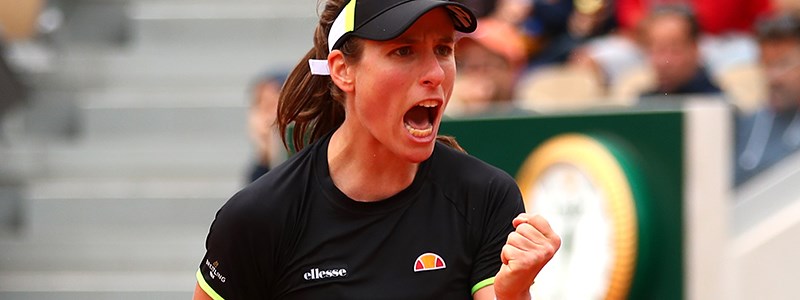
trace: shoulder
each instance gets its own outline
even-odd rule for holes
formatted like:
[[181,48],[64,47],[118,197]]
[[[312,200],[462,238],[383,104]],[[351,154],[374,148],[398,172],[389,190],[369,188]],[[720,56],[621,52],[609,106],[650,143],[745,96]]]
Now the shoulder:
[[707,69],[703,67],[699,67],[697,73],[697,74],[692,83],[695,87],[696,90],[689,92],[714,93],[721,93],[722,91],[719,86],[715,83]]
[[434,152],[430,175],[431,181],[439,187],[448,197],[457,202],[466,199],[473,202],[480,198],[492,202],[504,199],[521,199],[520,192],[515,180],[506,172],[477,158],[442,144],[437,144]]
[[215,223],[228,223],[231,230],[259,230],[263,228],[273,228],[277,226],[284,226],[304,190],[310,188],[309,182],[313,176],[313,151],[309,148],[294,155],[288,160],[246,186],[233,195],[220,209],[217,213]]
[[451,178],[455,180],[467,183],[485,183],[489,182],[508,183],[515,184],[513,178],[504,171],[475,157],[447,146],[439,143],[436,147],[432,156],[433,162],[432,173],[433,177],[442,179]]

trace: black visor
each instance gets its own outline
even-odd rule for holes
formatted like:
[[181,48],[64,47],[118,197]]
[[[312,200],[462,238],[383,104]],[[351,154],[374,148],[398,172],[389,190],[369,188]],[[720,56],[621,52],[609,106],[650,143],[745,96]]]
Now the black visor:
[[329,49],[337,49],[342,45],[348,36],[355,36],[372,40],[381,41],[393,39],[405,32],[418,18],[435,8],[442,7],[446,8],[453,22],[455,30],[466,33],[473,32],[477,26],[477,19],[472,11],[461,3],[444,0],[351,0],[343,9],[332,26],[329,36]]

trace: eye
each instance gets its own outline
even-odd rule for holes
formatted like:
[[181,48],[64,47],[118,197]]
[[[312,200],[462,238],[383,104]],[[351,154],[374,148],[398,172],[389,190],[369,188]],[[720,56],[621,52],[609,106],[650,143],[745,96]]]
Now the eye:
[[407,56],[412,54],[413,53],[411,47],[407,46],[405,46],[394,50],[393,53],[394,55],[401,56]]
[[453,47],[448,45],[440,45],[435,48],[435,50],[436,54],[442,56],[449,56],[453,54]]

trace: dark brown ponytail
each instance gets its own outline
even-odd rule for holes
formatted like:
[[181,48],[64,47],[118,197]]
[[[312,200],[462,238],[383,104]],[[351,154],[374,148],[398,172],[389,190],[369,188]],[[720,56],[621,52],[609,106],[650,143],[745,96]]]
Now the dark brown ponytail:
[[[345,118],[344,103],[344,94],[332,81],[329,76],[312,75],[308,63],[308,59],[326,59],[329,53],[327,42],[328,34],[332,24],[348,0],[327,0],[324,10],[320,14],[319,22],[314,32],[314,46],[300,61],[287,78],[280,94],[276,121],[285,146],[289,148],[289,144],[287,140],[287,130],[291,123],[295,125],[290,138],[294,149],[289,149],[298,151],[341,125]],[[343,53],[347,62],[354,62],[359,59],[363,48],[362,43],[355,38],[350,38],[340,49]]]

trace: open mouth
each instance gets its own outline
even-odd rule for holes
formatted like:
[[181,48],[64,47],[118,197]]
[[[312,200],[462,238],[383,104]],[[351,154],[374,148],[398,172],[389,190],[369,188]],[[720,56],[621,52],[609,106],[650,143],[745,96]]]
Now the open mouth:
[[413,107],[403,117],[405,127],[414,137],[423,137],[430,136],[433,132],[433,124],[438,114],[439,102],[434,100],[428,100],[420,103]]

